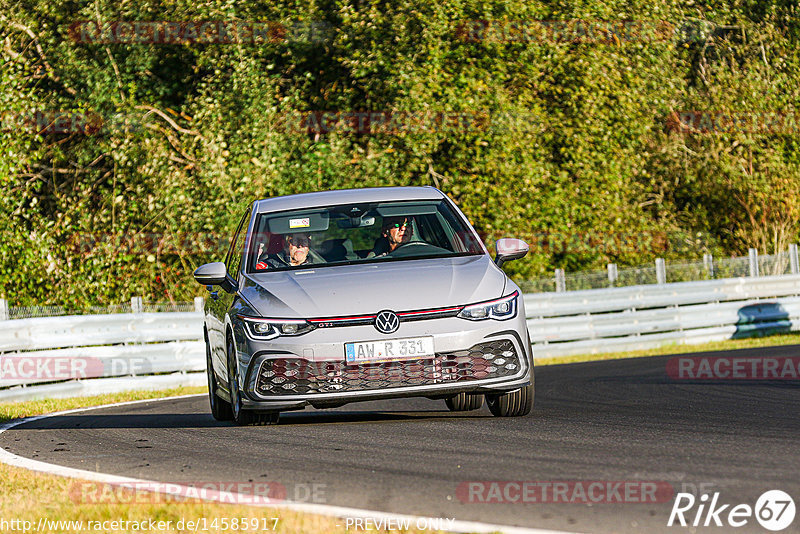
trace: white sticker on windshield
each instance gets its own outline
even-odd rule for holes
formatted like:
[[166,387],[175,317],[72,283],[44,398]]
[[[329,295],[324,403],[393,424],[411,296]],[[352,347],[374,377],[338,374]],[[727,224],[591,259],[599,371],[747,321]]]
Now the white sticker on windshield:
[[300,218],[296,219],[289,219],[289,228],[306,228],[310,227],[310,218]]

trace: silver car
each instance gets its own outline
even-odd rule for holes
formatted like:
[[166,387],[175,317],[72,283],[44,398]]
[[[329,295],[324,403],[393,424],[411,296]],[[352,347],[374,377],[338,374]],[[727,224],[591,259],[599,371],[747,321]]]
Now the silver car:
[[242,424],[276,424],[280,411],[335,407],[358,401],[405,397],[441,398],[452,412],[480,409],[484,399],[494,416],[522,416],[530,413],[534,399],[532,354],[520,289],[499,269],[503,262],[523,257],[529,246],[517,239],[499,239],[494,260],[462,212],[447,196],[433,187],[391,187],[307,193],[255,201],[243,214],[224,262],[204,264],[194,272],[195,279],[211,291],[204,311],[210,405],[214,418]]

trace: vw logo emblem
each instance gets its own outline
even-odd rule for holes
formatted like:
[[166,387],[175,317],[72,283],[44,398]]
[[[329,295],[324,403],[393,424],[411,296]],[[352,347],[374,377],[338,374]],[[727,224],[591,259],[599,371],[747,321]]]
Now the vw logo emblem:
[[393,311],[382,311],[376,317],[374,325],[376,329],[380,332],[387,334],[395,332],[399,327],[400,322],[398,317]]

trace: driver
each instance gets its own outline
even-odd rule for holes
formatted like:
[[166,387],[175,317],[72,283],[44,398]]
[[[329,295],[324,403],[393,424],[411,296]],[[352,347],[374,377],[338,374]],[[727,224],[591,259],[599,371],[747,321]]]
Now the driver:
[[377,240],[374,248],[370,256],[378,257],[387,255],[397,249],[397,248],[410,242],[412,235],[412,227],[413,221],[410,217],[399,216],[397,217],[388,217],[384,219],[381,232],[382,237]]

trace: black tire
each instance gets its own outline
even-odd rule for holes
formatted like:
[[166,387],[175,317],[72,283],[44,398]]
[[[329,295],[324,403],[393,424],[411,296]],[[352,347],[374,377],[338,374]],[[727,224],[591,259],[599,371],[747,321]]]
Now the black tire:
[[454,412],[463,411],[470,411],[478,409],[482,407],[484,399],[484,395],[469,395],[463,392],[444,400],[449,410]]
[[277,424],[279,421],[280,412],[264,413],[258,413],[244,409],[242,405],[241,394],[238,385],[237,366],[234,361],[235,348],[231,337],[229,334],[226,344],[226,349],[228,361],[228,373],[230,390],[232,419],[235,424],[240,426],[257,425],[266,425]]
[[207,373],[210,409],[213,417],[219,421],[231,421],[233,418],[231,404],[215,394],[218,387],[211,360],[210,349],[207,337],[206,339]]
[[533,383],[518,390],[498,395],[486,395],[487,404],[490,411],[494,416],[501,417],[514,417],[528,415],[531,411],[533,406],[534,396],[534,386]]

